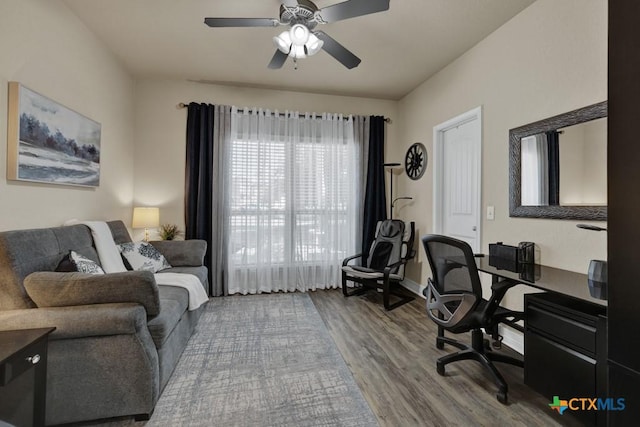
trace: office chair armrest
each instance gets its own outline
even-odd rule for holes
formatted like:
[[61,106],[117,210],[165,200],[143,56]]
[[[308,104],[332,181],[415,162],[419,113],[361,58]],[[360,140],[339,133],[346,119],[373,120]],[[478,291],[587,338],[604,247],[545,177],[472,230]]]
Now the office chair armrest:
[[362,256],[362,254],[357,254],[355,255],[354,255],[344,259],[342,265],[343,266],[344,266],[348,265],[349,261],[351,261],[355,259],[363,257]]
[[500,305],[500,303],[508,290],[512,287],[521,283],[514,280],[507,279],[503,279],[491,284],[492,293],[488,304],[486,310],[487,313],[494,313]]
[[504,294],[507,290],[516,285],[520,285],[520,282],[514,280],[508,279],[502,279],[498,281],[493,283],[492,283],[491,287],[492,291]]

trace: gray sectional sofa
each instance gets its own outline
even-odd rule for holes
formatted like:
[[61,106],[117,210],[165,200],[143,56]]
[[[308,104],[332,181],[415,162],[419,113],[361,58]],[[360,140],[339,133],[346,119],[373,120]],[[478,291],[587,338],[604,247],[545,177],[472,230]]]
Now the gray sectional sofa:
[[[28,329],[55,326],[56,330],[50,337],[48,354],[46,424],[57,424],[133,415],[139,420],[150,417],[161,392],[167,383],[204,309],[204,305],[193,311],[188,311],[188,293],[184,288],[157,285],[151,272],[131,272],[100,275],[54,272],[63,257],[73,250],[99,262],[90,230],[85,225],[0,232],[0,330]],[[174,268],[165,271],[195,274],[208,290],[207,269],[202,265],[207,243],[199,240],[152,242]],[[108,223],[117,244],[131,241],[128,231],[120,220]]]

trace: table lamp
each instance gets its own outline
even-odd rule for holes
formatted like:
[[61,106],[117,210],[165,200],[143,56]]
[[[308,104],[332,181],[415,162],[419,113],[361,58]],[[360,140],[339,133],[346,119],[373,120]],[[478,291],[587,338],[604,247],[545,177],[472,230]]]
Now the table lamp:
[[155,228],[159,227],[160,223],[159,218],[159,208],[155,207],[134,207],[132,224],[132,228],[145,228],[145,236],[144,241],[149,242],[149,228]]

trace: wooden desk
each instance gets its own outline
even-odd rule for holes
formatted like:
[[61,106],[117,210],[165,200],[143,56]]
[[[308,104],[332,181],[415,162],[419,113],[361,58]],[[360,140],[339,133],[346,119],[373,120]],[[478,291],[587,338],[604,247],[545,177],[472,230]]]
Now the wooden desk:
[[56,328],[43,328],[41,329],[31,329],[7,331],[0,331],[0,420],[8,423],[17,427],[28,426],[45,426],[46,376],[48,336]]
[[[554,395],[564,400],[576,397],[607,397],[607,382],[606,361],[607,357],[606,314],[607,300],[596,297],[606,295],[606,290],[595,286],[589,287],[587,275],[540,265],[517,266],[511,270],[504,268],[513,266],[502,260],[489,257],[477,257],[476,262],[478,270],[492,275],[493,283],[505,281],[531,286],[547,292],[525,295],[525,365],[524,380],[526,384],[552,401]],[[606,425],[606,414],[602,411],[564,411],[570,416],[578,418],[584,425]]]
[[505,261],[487,256],[482,257],[476,257],[476,263],[478,270],[492,275],[494,279],[503,280],[509,280],[545,291],[585,301],[594,304],[603,306],[607,305],[606,297],[602,298],[594,295],[604,296],[607,292],[600,286],[596,285],[590,289],[587,275],[542,265],[534,264],[517,266],[515,270],[508,270]]

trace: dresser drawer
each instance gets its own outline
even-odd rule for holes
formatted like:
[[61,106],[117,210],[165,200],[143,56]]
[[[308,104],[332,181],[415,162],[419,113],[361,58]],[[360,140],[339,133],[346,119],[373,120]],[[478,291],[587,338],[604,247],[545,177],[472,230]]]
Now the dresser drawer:
[[[576,397],[597,397],[596,380],[596,374],[597,364],[596,360],[582,354],[563,345],[528,330],[525,334],[525,359],[524,380],[527,385],[547,398],[550,403],[555,395],[562,399],[570,399]],[[571,411],[571,416],[578,419],[585,425],[596,425],[597,411]]]
[[596,354],[596,329],[595,325],[591,325],[562,315],[545,309],[542,306],[532,305],[527,306],[527,313],[526,324],[528,328],[532,328],[544,331],[545,335],[549,335],[560,340],[569,345],[588,352],[592,354]]

